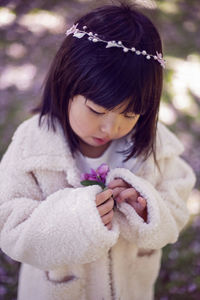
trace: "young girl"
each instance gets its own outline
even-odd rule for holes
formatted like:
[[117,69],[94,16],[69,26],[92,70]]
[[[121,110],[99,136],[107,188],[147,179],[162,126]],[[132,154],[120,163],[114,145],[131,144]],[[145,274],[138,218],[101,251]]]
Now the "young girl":
[[[165,62],[162,56],[162,47],[158,32],[149,19],[136,9],[126,4],[101,6],[77,20],[67,32],[63,43],[57,53],[48,74],[41,103],[35,110],[37,114],[19,126],[6,153],[0,163],[0,246],[5,253],[15,260],[22,262],[19,281],[18,300],[147,300],[153,299],[155,281],[160,268],[161,250],[166,244],[176,242],[180,231],[188,220],[186,201],[195,181],[194,174],[190,168],[179,156],[183,151],[183,147],[174,135],[163,125],[157,122],[162,86],[162,74]],[[89,173],[91,168],[100,170],[108,168],[103,164],[108,164],[109,170],[106,179],[107,189],[103,190],[97,185],[83,187],[80,182],[82,173]]]

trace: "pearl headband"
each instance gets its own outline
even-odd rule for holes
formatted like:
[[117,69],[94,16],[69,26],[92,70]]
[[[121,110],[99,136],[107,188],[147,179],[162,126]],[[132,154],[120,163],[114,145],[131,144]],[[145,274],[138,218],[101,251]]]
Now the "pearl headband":
[[77,28],[78,24],[77,22],[77,24],[72,26],[69,30],[67,30],[65,34],[68,36],[73,33],[73,37],[79,38],[79,39],[86,35],[88,35],[88,40],[89,40],[93,42],[102,42],[107,44],[106,47],[107,48],[116,47],[123,48],[123,51],[126,53],[130,51],[136,54],[137,55],[141,55],[145,56],[147,60],[150,60],[152,58],[160,63],[161,67],[165,68],[165,61],[163,58],[161,53],[158,53],[156,50],[156,55],[148,54],[145,50],[141,51],[134,48],[136,47],[129,48],[124,46],[121,41],[107,41],[103,40],[98,37],[98,34],[90,32],[85,31],[87,28],[87,26],[83,26],[83,30],[80,30]]

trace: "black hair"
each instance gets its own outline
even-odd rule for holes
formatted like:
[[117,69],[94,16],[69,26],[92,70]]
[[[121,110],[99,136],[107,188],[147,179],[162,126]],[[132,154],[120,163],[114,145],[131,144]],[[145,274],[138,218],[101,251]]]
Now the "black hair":
[[[55,119],[59,120],[69,144],[72,154],[79,149],[79,138],[72,130],[69,123],[68,114],[68,108],[69,100],[77,95],[81,95],[99,105],[110,110],[114,108],[126,100],[128,100],[126,111],[133,112],[141,115],[134,128],[132,135],[133,142],[127,152],[124,152],[126,160],[141,154],[145,160],[152,152],[156,163],[156,154],[155,150],[156,134],[159,107],[162,89],[163,75],[162,67],[154,58],[148,59],[143,55],[138,55],[129,51],[125,53],[121,48],[114,47],[110,48],[106,48],[104,43],[100,42],[96,43],[89,41],[87,35],[79,39],[70,34],[64,40],[53,61],[46,79],[41,103],[32,111],[40,114],[40,121],[45,114],[48,118],[48,123],[55,131]],[[74,24],[78,24],[78,28],[81,29],[86,25],[88,32],[97,33],[100,38],[107,41],[121,41],[123,45],[130,48],[133,47],[141,51],[145,50],[149,54],[156,55],[157,52],[162,54],[162,46],[160,37],[158,31],[148,17],[147,17],[132,5],[125,3],[120,3],[120,5],[105,5],[97,8],[86,14],[77,20]]]

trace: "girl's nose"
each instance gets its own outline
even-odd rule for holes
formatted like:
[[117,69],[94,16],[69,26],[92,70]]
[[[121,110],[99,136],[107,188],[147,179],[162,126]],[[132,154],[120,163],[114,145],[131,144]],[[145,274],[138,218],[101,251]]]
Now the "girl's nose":
[[103,121],[101,125],[101,132],[102,132],[108,136],[109,138],[113,138],[113,137],[117,136],[118,133],[120,129],[120,123],[118,119],[116,118],[108,118],[104,120]]

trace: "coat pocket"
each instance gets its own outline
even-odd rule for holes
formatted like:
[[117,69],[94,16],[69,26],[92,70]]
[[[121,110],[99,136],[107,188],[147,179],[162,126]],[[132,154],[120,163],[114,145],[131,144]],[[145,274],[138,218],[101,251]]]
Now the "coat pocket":
[[78,280],[78,278],[74,275],[66,275],[62,277],[58,278],[57,279],[54,275],[53,277],[49,271],[46,271],[45,273],[47,280],[51,282],[56,284],[59,283],[70,283],[71,281]]
[[151,249],[153,250],[148,250],[144,249],[140,248],[142,249],[139,249],[137,255],[138,257],[142,257],[146,256],[149,257],[154,254],[156,250]]
[[147,286],[152,286],[155,282],[157,278],[160,268],[160,264],[162,251],[160,250],[149,250],[139,249],[136,260],[135,268],[137,269],[138,278],[144,283],[144,281]]
[[84,284],[83,279],[80,278],[72,274],[66,274],[62,276],[57,276],[59,275],[54,273],[56,272],[49,271],[45,271],[44,273],[43,271],[43,276],[45,283],[44,294],[45,292],[45,299],[52,300],[72,300],[70,299],[77,300],[84,299],[85,290],[84,289]]

